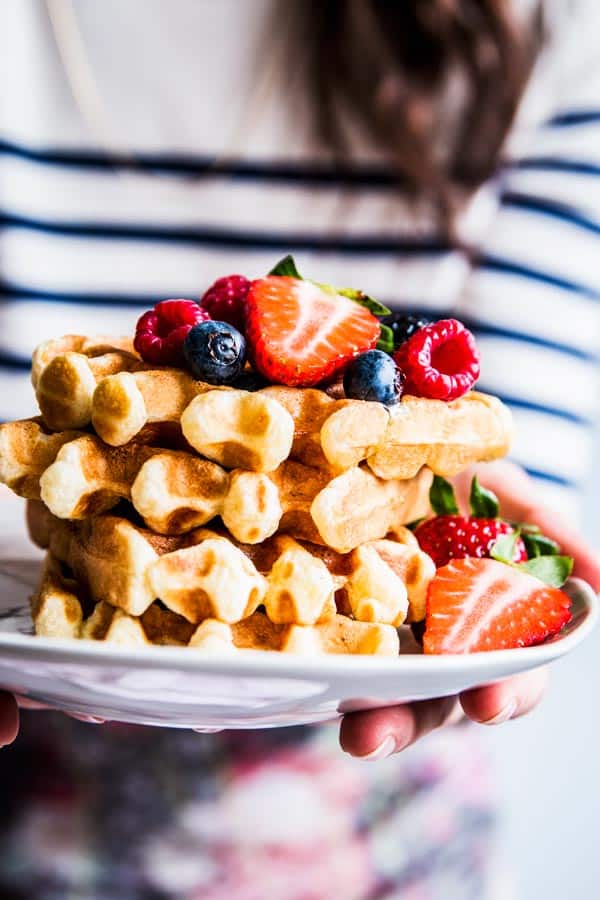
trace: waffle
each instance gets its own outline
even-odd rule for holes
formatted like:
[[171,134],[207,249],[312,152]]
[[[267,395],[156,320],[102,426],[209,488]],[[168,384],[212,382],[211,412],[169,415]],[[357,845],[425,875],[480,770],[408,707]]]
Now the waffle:
[[88,617],[84,618],[80,591],[75,581],[64,574],[61,564],[49,554],[47,558],[41,583],[32,600],[32,612],[37,634],[46,637],[90,639],[125,646],[140,646],[152,644],[186,646],[207,654],[224,654],[251,649],[310,655],[329,653],[384,655],[396,656],[400,650],[397,631],[389,625],[364,623],[335,613],[324,621],[312,626],[274,623],[265,613],[255,612],[240,622],[229,624],[213,618],[206,619],[197,627],[155,602],[140,616],[133,616],[102,601],[97,603]]
[[[108,444],[119,445],[133,439],[148,421],[179,420],[186,440],[199,453],[227,467],[270,472],[288,457],[310,465],[326,464],[340,473],[364,460],[377,476],[388,479],[408,479],[426,465],[435,473],[449,478],[473,462],[492,460],[506,454],[512,434],[510,414],[498,399],[476,392],[449,403],[407,396],[391,412],[381,404],[363,401],[335,400],[320,391],[272,387],[250,394],[245,391],[210,389],[181,372],[122,373],[102,379],[93,397],[92,421],[97,432]],[[167,379],[174,382],[162,403],[162,391],[151,388]],[[191,390],[197,395],[186,405]]]
[[56,433],[48,432],[39,417],[0,425],[0,483],[6,484],[13,492],[27,499],[40,499],[40,478],[44,472],[54,461],[61,447],[79,436],[79,431],[64,431]]
[[92,435],[75,432],[46,435],[38,419],[0,425],[0,477],[17,493],[30,499],[41,498],[53,514],[61,518],[82,519],[108,510],[122,499],[130,500],[149,528],[161,534],[186,533],[220,515],[232,535],[243,543],[258,543],[279,530],[305,540],[326,544],[344,553],[364,542],[382,537],[392,528],[418,518],[428,512],[427,496],[432,474],[425,468],[411,481],[383,481],[367,470],[355,467],[335,477],[329,470],[310,467],[287,459],[271,474],[237,470],[230,473],[217,464],[188,452],[162,449],[132,442],[123,447],[110,447]]
[[122,446],[135,439],[149,426],[168,423],[182,427],[186,439],[197,452],[229,469],[239,468],[265,472],[273,471],[288,457],[313,466],[326,465],[340,473],[364,461],[382,479],[407,479],[426,465],[437,474],[450,477],[471,463],[496,458],[506,454],[513,433],[509,413],[498,400],[476,391],[449,403],[406,396],[392,411],[378,403],[334,398],[320,390],[271,386],[254,393],[207,385],[179,369],[150,368],[135,355],[128,339],[66,337],[43,344],[34,353],[32,377],[45,424],[54,431],[86,427],[91,422],[98,436],[109,445]]
[[33,541],[70,569],[78,583],[83,586],[93,602],[104,601],[134,616],[142,615],[158,597],[171,611],[196,624],[209,617],[231,624],[248,617],[262,604],[273,623],[311,625],[330,618],[336,611],[336,601],[359,621],[398,625],[408,619],[421,618],[428,584],[436,571],[430,558],[421,551],[412,534],[402,527],[385,539],[366,544],[346,555],[281,534],[257,545],[240,544],[225,533],[201,528],[185,536],[162,537],[123,518],[107,514],[78,522],[57,519],[39,502],[28,503],[28,520]]
[[90,423],[92,408],[92,398],[97,382],[115,372],[132,371],[147,367],[134,352],[130,338],[115,339],[99,337],[90,339],[76,335],[68,335],[60,339],[43,342],[35,351],[32,360],[32,380],[38,404],[46,425],[53,430],[81,428]]

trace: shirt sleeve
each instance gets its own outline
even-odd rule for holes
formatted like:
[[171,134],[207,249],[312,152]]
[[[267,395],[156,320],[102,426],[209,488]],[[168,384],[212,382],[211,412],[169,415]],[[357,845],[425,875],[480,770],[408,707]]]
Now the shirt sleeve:
[[[482,242],[480,258],[466,284],[459,311],[477,335],[482,357],[481,389],[499,395],[511,407],[517,428],[512,456],[534,476],[547,499],[570,517],[576,517],[583,488],[590,469],[594,427],[598,416],[600,327],[600,55],[587,51],[581,36],[586,30],[578,20],[579,45],[568,37],[544,81],[553,101],[543,118],[512,151],[500,180],[499,206]],[[600,32],[600,9],[590,11],[586,27],[595,38]]]

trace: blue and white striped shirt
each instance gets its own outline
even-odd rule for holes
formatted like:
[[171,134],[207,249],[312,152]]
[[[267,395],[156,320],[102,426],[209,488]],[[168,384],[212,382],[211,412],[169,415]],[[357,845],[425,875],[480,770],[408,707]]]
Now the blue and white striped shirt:
[[512,456],[538,480],[549,501],[571,514],[590,464],[590,427],[596,419],[600,338],[600,65],[593,45],[600,18],[593,4],[585,4],[539,64],[508,148],[509,160],[494,183],[480,190],[463,216],[462,232],[480,245],[481,259],[476,265],[442,239],[396,195],[391,177],[374,154],[365,152],[350,171],[335,170],[307,135],[301,110],[285,101],[285,60],[269,74],[267,93],[253,77],[265,0],[246,5],[238,0],[179,0],[176,7],[152,0],[77,1],[74,20],[55,13],[53,30],[46,6],[36,0],[5,0],[0,9],[0,419],[24,417],[34,410],[27,369],[32,348],[44,338],[67,333],[131,333],[140,311],[162,297],[197,296],[218,276],[239,271],[253,278],[269,270],[276,259],[290,251],[313,278],[361,287],[389,305],[437,315],[458,315],[476,332],[483,359],[480,388],[496,394],[512,407],[518,431]]

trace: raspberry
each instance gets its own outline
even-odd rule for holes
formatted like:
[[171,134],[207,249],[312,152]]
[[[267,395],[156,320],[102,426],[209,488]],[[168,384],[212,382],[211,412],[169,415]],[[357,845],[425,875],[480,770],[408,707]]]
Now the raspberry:
[[420,329],[395,352],[394,359],[406,376],[405,393],[427,398],[448,401],[461,397],[471,389],[479,376],[480,370],[479,356],[473,335],[458,321],[453,318],[436,322]]
[[[469,557],[489,557],[492,546],[500,535],[512,534],[514,530],[510,524],[499,519],[471,517],[451,515],[439,515],[422,523],[414,532],[422,550],[432,558],[437,568],[446,565],[451,559]],[[525,562],[528,558],[524,542],[519,538],[516,543],[513,562]]]
[[201,299],[201,306],[207,311],[213,320],[225,322],[231,325],[243,334],[245,327],[245,302],[250,286],[250,281],[243,276],[235,274],[218,279],[206,292]]
[[185,338],[193,326],[210,318],[210,314],[195,301],[184,299],[169,299],[160,302],[151,310],[143,314],[137,322],[134,343],[134,347],[144,361],[157,365],[184,366],[184,361],[182,349]]

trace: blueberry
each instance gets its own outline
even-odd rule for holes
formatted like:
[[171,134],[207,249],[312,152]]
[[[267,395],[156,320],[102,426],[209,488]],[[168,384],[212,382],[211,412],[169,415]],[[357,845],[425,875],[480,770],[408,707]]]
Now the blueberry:
[[196,379],[215,385],[229,384],[236,380],[243,370],[246,353],[246,343],[244,337],[229,323],[211,320],[202,322],[192,327],[185,339],[183,347],[184,356],[193,375]]
[[409,315],[399,312],[395,312],[386,316],[381,319],[382,323],[388,326],[392,330],[394,337],[394,348],[396,349],[422,328],[431,323],[430,320],[421,316]]
[[355,358],[348,367],[344,375],[344,388],[346,397],[355,399],[375,401],[391,406],[398,403],[402,394],[404,380],[404,376],[392,358],[385,352],[378,350],[370,350]]
[[269,385],[268,380],[258,373],[248,369],[242,372],[239,376],[232,384],[234,388],[251,392],[259,390]]

